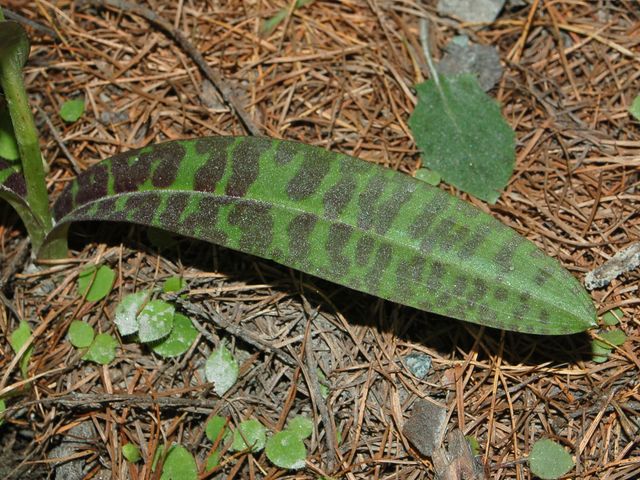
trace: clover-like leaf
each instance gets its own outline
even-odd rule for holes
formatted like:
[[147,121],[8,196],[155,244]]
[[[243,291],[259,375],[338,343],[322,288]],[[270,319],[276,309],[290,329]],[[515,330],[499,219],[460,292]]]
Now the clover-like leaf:
[[178,276],[172,276],[165,280],[164,284],[162,289],[164,293],[177,292],[183,289],[186,285],[185,281],[182,277]]
[[93,327],[87,323],[82,321],[75,320],[71,322],[68,333],[69,340],[74,347],[79,348],[84,348],[88,347],[92,344],[95,335]]
[[611,344],[615,346],[619,346],[623,345],[627,338],[626,334],[622,330],[618,329],[609,330],[601,333],[599,335],[602,339]]
[[288,430],[284,430],[275,434],[267,440],[265,452],[270,461],[280,468],[289,469],[299,469],[304,467],[307,454],[306,448],[304,444],[296,434]]
[[82,270],[79,275],[78,280],[78,291],[80,296],[86,296],[86,300],[92,302],[96,302],[101,300],[109,294],[113,286],[116,276],[115,272],[107,266],[103,265],[99,267],[92,265]]
[[169,451],[163,465],[162,472],[160,480],[197,480],[198,476],[197,465],[193,456],[186,448],[181,445],[174,445]]
[[88,350],[82,358],[105,366],[115,359],[116,353],[116,348],[118,344],[115,338],[108,334],[102,333],[97,335]]
[[205,374],[208,381],[214,383],[214,390],[218,396],[222,396],[234,385],[238,377],[239,371],[239,367],[237,362],[225,345],[222,344],[212,352],[206,362],[205,369]]
[[609,326],[613,326],[619,324],[621,319],[624,317],[624,313],[620,308],[616,308],[605,313],[602,317],[603,323]]
[[125,336],[135,334],[139,328],[138,315],[141,311],[149,295],[148,291],[138,291],[140,292],[131,293],[124,296],[116,308],[114,321],[121,335]]
[[230,447],[230,451],[242,451],[250,448],[252,452],[259,452],[265,447],[266,439],[266,429],[257,419],[248,419],[240,423],[233,433],[233,441]]
[[82,115],[84,113],[85,103],[83,99],[74,99],[65,101],[62,105],[59,112],[61,117],[65,122],[72,123],[78,120]]
[[144,343],[153,342],[163,338],[169,335],[174,325],[174,321],[175,307],[172,305],[162,300],[152,300],[144,307],[138,316],[139,329],[138,333],[140,341]]
[[189,318],[180,313],[175,313],[173,319],[173,327],[169,335],[151,346],[152,350],[156,353],[164,357],[173,357],[181,355],[187,351],[192,346],[198,335],[198,332]]
[[[12,332],[9,337],[9,342],[16,355],[29,339],[31,335],[31,329],[27,321],[21,320],[17,329]],[[26,349],[26,350],[20,360],[19,364],[23,378],[28,378],[28,365],[33,352],[33,344]]]
[[560,445],[553,441],[548,439],[542,439],[535,442],[529,456],[529,462],[532,473],[544,480],[554,480],[568,473],[573,468],[574,463],[570,454],[563,449]]
[[132,463],[136,463],[141,459],[141,455],[140,450],[134,443],[128,443],[122,446],[122,452],[123,456],[128,462]]
[[310,418],[300,415],[293,418],[288,424],[286,429],[294,434],[301,440],[308,438],[312,434],[314,425]]
[[227,418],[217,415],[210,418],[207,422],[205,426],[205,434],[209,440],[213,443],[225,437],[230,431],[227,424],[228,423]]

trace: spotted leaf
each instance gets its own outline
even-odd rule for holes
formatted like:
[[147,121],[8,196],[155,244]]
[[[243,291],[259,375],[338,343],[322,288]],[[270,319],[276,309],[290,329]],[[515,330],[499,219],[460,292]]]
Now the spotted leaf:
[[81,220],[125,221],[161,228],[265,258],[345,286],[426,311],[502,329],[539,334],[564,334],[582,331],[595,324],[595,311],[589,296],[575,278],[534,245],[488,215],[438,189],[397,172],[347,156],[302,144],[265,138],[213,137],[159,144],[120,154],[87,170],[66,188],[55,205],[56,229],[66,229],[70,222]]

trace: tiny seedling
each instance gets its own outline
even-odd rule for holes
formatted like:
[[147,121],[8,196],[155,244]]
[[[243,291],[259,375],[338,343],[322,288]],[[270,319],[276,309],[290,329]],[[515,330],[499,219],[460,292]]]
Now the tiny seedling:
[[97,335],[87,351],[82,358],[102,365],[106,365],[110,363],[115,359],[116,353],[116,348],[118,344],[117,340],[109,334],[102,333]]
[[84,112],[85,107],[85,103],[83,99],[74,99],[65,101],[62,105],[59,112],[61,117],[64,121],[68,123],[72,123],[76,121],[81,117]]
[[105,265],[99,266],[88,266],[80,272],[78,279],[78,292],[80,296],[86,296],[86,300],[92,302],[96,302],[105,298],[110,292],[114,283],[116,275],[112,269]]
[[[28,341],[31,335],[31,329],[27,321],[21,320],[17,329],[12,332],[9,337],[9,342],[16,355]],[[25,350],[19,363],[22,375],[25,380],[28,376],[28,365],[33,352],[33,344]]]
[[134,443],[128,443],[122,446],[122,452],[123,456],[128,462],[132,463],[136,463],[141,459],[141,455],[140,450]]
[[543,480],[554,480],[566,474],[574,467],[574,463],[570,454],[563,449],[560,445],[553,441],[548,439],[542,439],[535,442],[528,459],[532,473]]
[[174,445],[170,448],[163,464],[160,480],[197,480],[198,478],[197,464],[193,456],[186,448],[181,445]]
[[242,421],[233,432],[233,440],[229,450],[234,451],[243,451],[249,449],[254,453],[256,453],[264,449],[266,441],[266,429],[257,419],[247,419],[249,420]]
[[217,395],[222,396],[236,383],[239,372],[239,366],[236,359],[232,355],[225,345],[221,344],[218,348],[212,351],[205,364],[205,373],[206,379],[214,384],[214,390]]
[[82,321],[75,320],[71,322],[68,333],[70,343],[77,348],[88,348],[94,340],[95,333],[93,327],[87,323]]

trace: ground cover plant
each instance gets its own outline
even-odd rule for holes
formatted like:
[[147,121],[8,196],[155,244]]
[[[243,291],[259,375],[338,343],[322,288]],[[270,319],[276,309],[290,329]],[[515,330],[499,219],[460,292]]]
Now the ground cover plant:
[[[465,324],[452,327],[450,323],[431,318],[425,328],[426,317],[417,311],[376,302],[370,307],[372,297],[359,297],[313,278],[291,273],[274,265],[182,239],[170,239],[174,246],[154,247],[154,243],[141,242],[148,232],[141,230],[121,230],[120,236],[108,233],[111,227],[97,226],[102,232],[86,245],[86,227],[73,227],[72,245],[85,250],[76,257],[83,262],[71,267],[54,262],[43,270],[27,270],[16,245],[21,234],[12,228],[13,222],[7,222],[7,244],[13,245],[7,258],[19,261],[7,262],[11,279],[11,301],[7,305],[17,302],[20,308],[5,324],[8,339],[10,332],[34,332],[31,341],[23,335],[11,345],[22,357],[20,366],[28,379],[27,387],[45,394],[48,400],[27,404],[30,393],[20,400],[13,398],[16,394],[24,395],[23,385],[8,366],[2,388],[10,378],[16,381],[3,392],[10,395],[9,425],[13,428],[25,420],[24,413],[16,415],[16,407],[35,409],[45,418],[47,409],[63,409],[69,421],[78,415],[95,419],[89,434],[108,439],[96,447],[95,454],[107,459],[113,471],[122,476],[127,472],[133,475],[152,476],[152,458],[161,463],[173,458],[187,458],[184,452],[196,456],[198,469],[219,450],[197,450],[207,415],[222,413],[233,429],[256,415],[272,435],[278,435],[297,413],[310,414],[314,420],[312,437],[305,437],[309,453],[302,476],[354,475],[369,479],[376,469],[381,476],[392,474],[396,460],[400,459],[418,475],[433,475],[431,464],[417,453],[402,435],[400,428],[403,423],[402,412],[410,408],[417,397],[428,395],[450,408],[459,428],[478,439],[485,465],[499,475],[522,475],[526,458],[534,441],[546,436],[561,438],[574,456],[578,474],[587,476],[608,469],[633,469],[634,443],[627,440],[637,426],[633,420],[634,398],[627,396],[634,374],[631,357],[635,345],[633,303],[623,297],[629,293],[629,278],[615,281],[609,289],[594,293],[603,311],[618,306],[622,306],[620,327],[604,327],[598,334],[600,343],[597,357],[603,366],[596,374],[631,363],[612,379],[624,388],[615,390],[616,398],[604,396],[610,404],[613,400],[618,407],[611,407],[608,428],[620,425],[618,436],[613,435],[613,457],[603,460],[587,449],[596,447],[595,440],[606,433],[594,423],[588,437],[575,436],[577,417],[558,413],[558,403],[548,404],[550,388],[554,385],[567,394],[565,401],[573,408],[582,409],[581,423],[603,415],[595,406],[599,397],[575,393],[585,391],[584,386],[562,383],[558,376],[567,375],[574,381],[589,381],[590,367],[578,362],[592,362],[590,342],[576,337],[553,338],[543,345],[534,337],[500,334]],[[294,16],[292,11],[282,25],[276,27],[272,34],[283,42],[277,47],[269,39],[252,37],[265,50],[266,62],[256,64],[254,83],[234,85],[235,91],[251,91],[253,102],[243,101],[245,105],[252,104],[250,118],[259,118],[263,129],[272,136],[280,136],[285,130],[287,137],[354,154],[369,152],[371,157],[409,170],[418,158],[417,152],[400,146],[407,140],[406,120],[410,111],[412,75],[400,57],[387,67],[389,76],[379,72],[370,79],[371,71],[363,70],[345,76],[356,83],[348,87],[343,83],[339,95],[331,96],[332,110],[327,110],[320,99],[325,84],[339,65],[333,56],[323,57],[308,72],[296,73],[295,46],[286,41],[310,29],[314,32],[317,24],[308,17],[303,4]],[[242,121],[235,120],[224,105],[212,102],[216,92],[205,91],[206,82],[195,80],[201,73],[191,67],[182,52],[169,44],[161,32],[156,32],[147,65],[144,50],[138,50],[138,57],[128,49],[122,54],[131,64],[124,65],[100,56],[107,63],[91,69],[72,82],[73,88],[63,88],[53,97],[60,105],[69,98],[78,96],[78,85],[84,85],[85,104],[93,106],[90,112],[62,119],[56,123],[44,110],[41,116],[54,133],[51,146],[45,149],[44,158],[60,158],[53,169],[55,194],[77,173],[87,167],[82,149],[94,149],[96,144],[90,144],[86,128],[116,136],[120,140],[103,144],[135,147],[147,145],[149,141],[181,138],[208,133],[220,134],[227,125],[232,133],[241,133]],[[562,142],[564,137],[545,136],[541,134],[530,138],[525,150],[543,148],[537,142],[557,142],[562,148],[554,152],[566,152],[569,170],[530,169],[532,164],[523,169],[523,158],[516,166],[516,177],[493,212],[558,258],[576,273],[595,267],[616,250],[616,243],[599,257],[594,252],[612,242],[594,238],[604,231],[609,235],[626,235],[617,240],[621,246],[635,238],[633,223],[612,223],[621,231],[603,229],[603,225],[615,218],[634,219],[624,211],[633,208],[633,189],[637,178],[629,174],[617,187],[627,195],[616,214],[608,216],[597,209],[601,198],[609,199],[611,194],[580,201],[568,197],[565,188],[571,188],[588,196],[601,191],[588,189],[595,184],[586,182],[583,191],[566,181],[563,172],[570,171],[572,181],[601,171],[615,179],[601,177],[595,185],[606,185],[610,192],[618,178],[607,162],[601,159],[582,172],[578,161],[571,155],[575,146],[568,147]],[[126,338],[118,338],[114,363],[101,361],[101,357],[87,356],[79,349],[88,348],[99,338],[106,344],[116,346],[106,338],[114,339],[118,333],[114,330],[113,311],[130,293],[152,291],[158,300],[176,306],[195,327],[200,336],[174,361],[163,361],[164,355],[149,348],[158,339],[146,329],[141,342],[128,342]],[[229,454],[223,449],[211,475],[222,474],[243,477],[258,469],[265,475],[278,475],[278,470],[250,449]],[[134,35],[140,20],[133,11],[116,18],[109,9],[90,9],[77,12],[85,22],[96,22],[109,32],[110,21],[119,26],[117,35]],[[228,391],[216,391],[204,361],[219,352],[218,358],[236,358],[239,383],[230,382]],[[420,380],[403,366],[402,358],[415,350],[423,350],[433,357],[435,368]],[[113,278],[115,289],[106,295],[92,294],[91,288],[85,285],[76,290],[76,275],[80,283],[88,278],[93,282],[105,263],[118,273]],[[60,346],[72,323],[79,320],[96,328],[97,333],[91,341],[81,337],[78,348]],[[45,443],[29,451],[40,457],[63,448],[68,442],[63,423],[51,431]],[[177,131],[171,116],[165,117],[150,107],[155,100],[171,111],[188,97],[196,100],[182,113],[183,124],[189,127]],[[579,297],[586,298],[577,284],[559,282],[553,290],[560,308],[566,311],[576,310],[564,303],[577,297],[562,287],[574,284]],[[269,91],[268,82],[282,83],[283,88],[275,110],[264,110],[260,106]],[[177,77],[162,66],[159,74],[154,69],[169,59],[153,49],[167,47],[182,64]],[[153,285],[176,275],[185,280],[185,290],[159,292]],[[136,86],[138,82],[157,81],[161,76],[170,88],[160,96],[159,90],[150,95]],[[76,198],[87,196],[81,185],[60,195],[64,206],[71,207],[81,205]],[[133,109],[107,107],[103,109],[96,107],[111,105],[109,98],[125,98],[129,95],[141,98]],[[362,138],[377,138],[380,143],[359,141],[354,121],[365,111],[369,129]],[[142,462],[125,462],[121,446],[132,444],[141,450]],[[525,187],[548,195],[552,200],[536,202],[530,194],[523,196],[515,185],[523,181]],[[138,213],[135,208],[124,209],[114,204],[103,210],[119,219]],[[200,17],[189,4],[184,10],[170,11],[185,21],[198,23]],[[376,95],[387,95],[387,109],[369,111],[362,105],[371,105]],[[137,419],[113,430],[113,422],[121,415],[132,411]],[[536,413],[536,418],[527,417],[531,403],[547,407],[547,414]],[[79,44],[93,52],[97,46],[92,43],[112,40],[89,40],[80,34]],[[151,425],[142,420],[150,405],[155,409],[156,423]],[[547,304],[522,309],[538,318]],[[358,60],[359,34],[355,34],[355,51],[347,54],[349,61]],[[510,389],[508,385],[524,382],[521,377],[534,378],[521,390]],[[252,70],[246,52],[230,54],[239,55],[245,68]],[[85,371],[85,381],[75,377],[74,365]],[[357,319],[374,318],[374,325],[357,325]],[[381,409],[375,413],[368,407],[368,395]],[[204,19],[204,25],[219,25],[221,35],[231,24],[209,23]],[[233,391],[243,391],[246,399],[239,404],[231,400],[239,397]],[[65,12],[66,4],[61,4],[51,11],[57,16]],[[29,322],[18,323],[24,307],[29,314]],[[451,305],[440,312],[460,317]],[[633,148],[633,140],[622,140],[631,144],[616,144],[615,148]],[[264,13],[264,18],[272,18],[283,6]],[[238,42],[238,31],[225,37],[226,41]],[[134,120],[131,116],[137,107],[146,113]],[[548,418],[566,418],[568,423],[549,423]],[[221,68],[229,68],[222,57],[218,58],[211,52]],[[129,76],[139,69],[145,72],[140,80]],[[618,329],[632,341],[622,341],[619,334],[610,335]],[[77,23],[64,24],[76,36]],[[415,48],[401,47],[415,60]],[[397,122],[388,124],[381,120],[392,114]],[[507,107],[524,108],[526,124],[532,114],[526,107]],[[96,266],[89,273],[85,269],[89,259]],[[523,46],[512,55],[520,57],[527,51]],[[111,150],[95,156],[96,160],[116,152]],[[191,96],[182,95],[186,88],[196,88]],[[515,292],[528,289],[522,285],[508,294],[515,298]],[[536,215],[546,219],[537,230]],[[371,87],[376,81],[380,74],[380,91]],[[217,120],[214,126],[201,119],[211,117]],[[100,79],[95,90],[88,78]],[[103,395],[103,404],[90,402],[97,399],[96,395]],[[81,468],[77,462],[68,462],[67,467]],[[374,10],[373,19],[386,24]],[[483,416],[490,419],[488,426],[479,421]],[[448,296],[455,282],[447,281]],[[243,78],[239,73],[229,72],[231,78]],[[108,364],[96,371],[95,362]],[[91,218],[87,214],[73,217],[81,220]],[[470,390],[467,401],[462,398],[466,388]],[[49,155],[59,150],[65,158]],[[23,301],[25,289],[29,289],[28,301]],[[518,422],[527,427],[518,434]],[[328,35],[326,42],[341,42]],[[558,182],[559,188],[549,187],[549,182]],[[283,57],[277,55],[283,47],[287,53]],[[330,15],[321,6],[319,15]],[[376,64],[386,65],[383,55]],[[514,398],[522,411],[514,410]],[[312,44],[297,52],[302,54],[306,48],[317,48]],[[204,45],[199,45],[199,50],[210,52]],[[262,149],[276,148],[272,142]],[[62,32],[53,36],[67,39]],[[447,29],[443,27],[439,34],[446,35]],[[127,240],[121,245],[122,231]],[[307,111],[309,105],[316,105],[316,109]],[[529,218],[530,208],[537,214]],[[321,125],[326,125],[329,131],[323,132]],[[67,148],[73,144],[75,155]],[[588,324],[571,330],[583,330]],[[55,41],[47,31],[48,41]],[[583,222],[579,229],[573,222]],[[133,131],[122,129],[134,125]],[[59,220],[67,213],[63,208]],[[226,243],[233,248],[241,244]],[[312,123],[305,120],[311,114]],[[281,262],[287,265],[299,266],[293,263]],[[166,335],[171,329],[163,327]],[[121,76],[124,81],[112,80]],[[389,47],[400,48],[401,43]],[[353,283],[352,278],[342,283]],[[152,226],[153,221],[142,222]],[[354,405],[358,415],[352,413]]]

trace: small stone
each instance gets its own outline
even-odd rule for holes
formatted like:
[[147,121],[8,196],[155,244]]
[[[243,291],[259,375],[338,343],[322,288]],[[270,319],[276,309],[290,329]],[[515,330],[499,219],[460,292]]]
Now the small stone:
[[461,35],[453,38],[445,48],[446,53],[436,68],[440,74],[447,75],[456,75],[466,73],[476,74],[482,90],[487,91],[494,87],[501,78],[503,71],[498,52],[495,46],[482,45],[471,42],[467,36]]
[[466,22],[481,23],[490,23],[494,21],[503,7],[506,0],[439,0],[437,10],[441,14],[454,16]]
[[408,368],[413,375],[421,379],[424,379],[430,371],[432,363],[432,359],[429,355],[422,353],[412,353],[406,356],[404,360]]
[[421,454],[431,457],[433,453],[441,444],[446,426],[447,413],[447,409],[434,402],[423,400],[422,399],[417,401],[409,418],[403,428],[403,434]]

